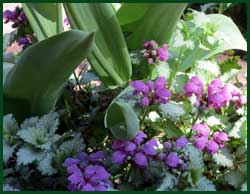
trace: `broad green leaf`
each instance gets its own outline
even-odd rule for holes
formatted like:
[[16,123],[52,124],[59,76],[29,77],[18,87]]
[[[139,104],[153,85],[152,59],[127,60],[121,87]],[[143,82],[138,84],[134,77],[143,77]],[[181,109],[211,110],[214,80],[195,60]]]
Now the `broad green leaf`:
[[132,74],[132,67],[126,43],[124,38],[115,12],[112,8],[111,4],[103,3],[64,3],[65,10],[70,22],[72,28],[83,30],[91,32],[95,32],[95,42],[92,54],[88,56],[88,60],[93,68],[96,72],[100,78],[107,86],[112,87],[124,85],[130,78]]
[[149,3],[124,3],[120,9],[119,9],[117,13],[117,17],[121,26],[124,25],[134,22],[142,18],[146,12],[150,5]]
[[160,4],[156,3],[154,4],[150,4],[150,8],[148,9],[138,25],[137,26],[133,34],[129,37],[128,38],[128,44],[130,49],[141,49],[143,45],[144,41],[150,40],[154,40],[158,42],[160,45],[169,42],[172,35],[175,29],[177,22],[182,14],[187,4],[185,3],[162,3]]
[[92,49],[94,34],[80,31],[78,30],[73,30],[61,33],[39,42],[33,45],[26,50],[18,62],[7,75],[4,86],[4,114],[13,113],[17,120],[22,120],[32,115],[42,115],[48,113],[54,106],[64,85],[64,83],[69,77],[74,70],[89,53]]
[[6,50],[7,47],[10,46],[10,38],[11,34],[9,33],[5,33],[3,36],[3,51]]
[[168,119],[164,120],[166,121],[163,121],[164,130],[168,137],[173,138],[173,137],[176,138],[181,137],[179,136],[183,135],[182,131],[176,126],[174,122]]
[[139,129],[139,121],[135,112],[130,105],[130,104],[123,102],[113,102],[108,109],[105,116],[105,127],[109,128],[115,137],[119,139],[128,140],[134,138],[137,133]]
[[11,69],[14,67],[14,64],[6,62],[4,62],[3,65],[3,85],[4,85],[6,78]]
[[39,41],[43,40],[56,34],[63,31],[62,16],[62,5],[59,3],[23,3],[22,5],[29,22]]

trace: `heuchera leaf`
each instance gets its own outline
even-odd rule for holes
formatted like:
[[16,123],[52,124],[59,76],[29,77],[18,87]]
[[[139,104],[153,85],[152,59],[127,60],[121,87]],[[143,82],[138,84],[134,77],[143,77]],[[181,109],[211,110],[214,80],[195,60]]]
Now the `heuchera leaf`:
[[59,3],[23,3],[22,6],[25,13],[32,28],[35,33],[35,34],[39,41],[43,40],[58,33],[63,31],[62,16],[62,5]]
[[95,71],[106,86],[112,87],[124,85],[130,78],[132,74],[132,66],[130,60],[126,43],[120,26],[115,12],[112,8],[111,4],[103,3],[66,3],[64,5],[67,16],[70,22],[72,28],[83,30],[96,33],[95,42],[92,54],[88,56],[88,60]]
[[33,45],[26,50],[18,62],[9,72],[6,78],[4,86],[4,114],[13,113],[16,119],[20,121],[33,115],[40,115],[48,113],[53,108],[65,82],[73,71],[90,52],[92,50],[92,46],[94,39],[94,34],[80,31],[78,30],[73,30],[61,33],[39,42]]

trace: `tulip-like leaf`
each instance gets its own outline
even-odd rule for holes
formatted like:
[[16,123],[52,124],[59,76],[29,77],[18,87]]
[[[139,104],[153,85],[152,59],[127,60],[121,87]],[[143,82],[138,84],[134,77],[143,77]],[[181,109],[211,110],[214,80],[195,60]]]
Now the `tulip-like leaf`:
[[104,3],[65,3],[64,7],[72,28],[74,28],[90,32],[94,31],[96,34],[95,38],[95,42],[92,54],[88,56],[89,62],[100,78],[107,86],[112,87],[124,85],[130,78],[132,73],[132,66],[130,60],[126,43],[120,26],[115,12],[110,4]]
[[62,88],[63,88],[65,82],[69,77],[73,71],[90,52],[91,52],[94,40],[94,34],[77,30],[66,31],[39,42],[33,45],[26,50],[18,62],[9,72],[5,80],[4,87],[4,114],[11,113],[20,121],[26,117],[29,117],[33,115],[41,115],[49,112],[54,106]]
[[59,3],[23,3],[22,5],[25,13],[31,26],[35,33],[39,41],[40,41],[56,34],[63,31],[62,16],[62,5]]
[[132,35],[128,38],[128,47],[131,49],[138,49],[142,48],[143,42],[149,40],[154,40],[158,42],[160,44],[168,43],[175,29],[177,23],[185,8],[187,4],[185,3],[163,3],[159,4],[152,4],[143,17]]
[[115,102],[110,105],[110,106],[107,111],[105,117],[105,126],[110,129],[112,133],[116,138],[124,140],[129,140],[135,137],[139,129],[139,122],[137,116],[135,112],[130,105],[130,104],[123,102]]

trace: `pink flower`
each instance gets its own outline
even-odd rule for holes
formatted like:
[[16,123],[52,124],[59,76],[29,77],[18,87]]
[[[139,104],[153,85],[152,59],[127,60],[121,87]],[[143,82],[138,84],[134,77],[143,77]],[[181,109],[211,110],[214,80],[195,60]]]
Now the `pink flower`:
[[211,140],[210,139],[207,143],[207,148],[206,149],[209,154],[213,154],[217,152],[219,148],[219,146],[215,141]]

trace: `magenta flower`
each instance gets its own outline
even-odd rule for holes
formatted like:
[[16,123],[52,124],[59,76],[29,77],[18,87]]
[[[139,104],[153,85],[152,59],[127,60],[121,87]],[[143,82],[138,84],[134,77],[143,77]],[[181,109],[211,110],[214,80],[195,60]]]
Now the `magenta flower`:
[[200,138],[195,138],[194,146],[198,149],[200,150],[204,150],[206,146],[208,139],[207,137],[198,137]]
[[192,126],[192,130],[196,131],[196,134],[192,137],[208,137],[210,132],[210,129],[207,124],[196,124]]
[[148,64],[152,64],[156,62],[163,61],[167,61],[169,58],[168,45],[166,44],[164,44],[160,47],[158,47],[158,44],[153,40],[152,40],[144,43],[144,49],[146,49],[145,54],[144,52],[144,57],[147,59],[148,63]]
[[203,97],[202,96],[203,91],[204,87],[204,85],[200,79],[196,76],[193,76],[189,81],[184,87],[183,89],[185,90],[186,94],[189,97],[193,95],[191,94],[194,94],[199,98]]
[[133,81],[131,84],[132,87],[134,88],[133,95],[138,95],[140,94],[145,95],[149,93],[150,91],[149,87],[144,83],[140,80],[135,80],[137,81]]
[[136,154],[134,160],[138,167],[142,167],[143,168],[148,166],[148,162],[146,156],[142,153],[140,152]]
[[223,148],[224,146],[224,142],[229,141],[228,135],[224,132],[215,132],[213,135],[213,140],[218,144],[220,148]]
[[172,152],[166,157],[165,161],[166,165],[168,165],[170,167],[174,168],[178,166],[179,162],[179,158],[176,152]]
[[187,138],[184,136],[179,137],[176,141],[176,147],[181,148],[179,149],[183,149],[186,145],[188,142]]
[[142,98],[141,101],[141,105],[142,107],[146,107],[149,106],[150,102],[150,99],[146,96]]
[[215,141],[211,140],[210,139],[207,143],[207,148],[206,149],[209,154],[213,154],[217,152],[219,148],[219,146]]
[[216,79],[210,82],[209,86],[208,87],[208,94],[212,94],[217,92],[221,90],[223,88],[224,84],[219,78]]
[[157,56],[158,56],[160,61],[167,61],[169,58],[168,45],[164,44],[165,45],[161,45],[163,46],[161,47],[156,50],[157,52]]

